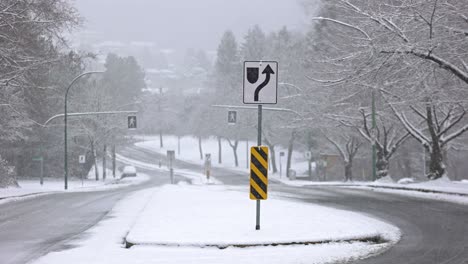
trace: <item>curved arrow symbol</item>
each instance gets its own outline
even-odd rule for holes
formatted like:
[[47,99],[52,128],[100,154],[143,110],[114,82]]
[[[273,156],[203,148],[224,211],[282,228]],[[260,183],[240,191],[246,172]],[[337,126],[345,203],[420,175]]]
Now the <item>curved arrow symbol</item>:
[[267,65],[267,66],[262,73],[262,74],[266,74],[266,76],[265,81],[258,86],[255,91],[254,96],[254,101],[257,102],[259,101],[259,94],[262,89],[267,86],[270,81],[270,78],[271,74],[275,74],[275,73],[271,67],[269,66],[271,65]]

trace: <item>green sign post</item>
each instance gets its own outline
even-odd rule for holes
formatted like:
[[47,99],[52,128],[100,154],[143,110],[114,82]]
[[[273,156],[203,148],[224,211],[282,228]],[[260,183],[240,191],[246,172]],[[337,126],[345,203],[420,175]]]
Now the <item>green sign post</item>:
[[44,164],[43,160],[44,161],[42,156],[36,156],[35,158],[34,156],[32,160],[34,161],[41,162],[39,163],[40,165],[40,184],[42,187],[43,183],[43,168]]

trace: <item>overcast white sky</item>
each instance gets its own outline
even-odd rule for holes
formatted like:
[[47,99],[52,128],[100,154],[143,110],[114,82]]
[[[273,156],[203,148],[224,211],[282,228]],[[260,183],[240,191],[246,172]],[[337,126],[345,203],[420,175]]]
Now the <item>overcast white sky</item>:
[[86,20],[85,29],[103,34],[105,40],[122,41],[148,41],[155,42],[159,48],[185,49],[190,47],[211,50],[215,49],[223,32],[227,29],[232,30],[241,38],[250,26],[258,23],[265,31],[276,30],[285,25],[292,29],[301,30],[305,28],[306,22],[305,16],[301,6],[299,0],[234,0],[227,1],[219,0],[75,0],[76,6]]

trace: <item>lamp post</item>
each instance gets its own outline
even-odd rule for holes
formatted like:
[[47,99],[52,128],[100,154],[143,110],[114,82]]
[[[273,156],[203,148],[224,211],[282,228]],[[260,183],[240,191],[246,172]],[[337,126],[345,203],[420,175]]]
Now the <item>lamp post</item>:
[[372,90],[372,129],[373,133],[372,150],[372,171],[373,181],[377,180],[376,161],[376,135],[377,137],[376,130],[376,113],[375,96],[375,92],[376,91]]
[[67,190],[68,188],[68,156],[67,149],[68,151],[67,140],[67,102],[68,94],[70,89],[76,81],[77,81],[84,76],[93,74],[104,73],[101,71],[89,71],[91,72],[86,72],[81,74],[74,78],[67,88],[66,91],[65,95],[64,110],[64,172],[65,170],[64,179],[64,189]]

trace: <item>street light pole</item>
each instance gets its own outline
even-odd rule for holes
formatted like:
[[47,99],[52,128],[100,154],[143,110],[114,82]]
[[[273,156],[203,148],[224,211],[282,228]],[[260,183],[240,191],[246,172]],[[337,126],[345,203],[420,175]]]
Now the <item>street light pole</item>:
[[64,172],[65,170],[64,179],[64,189],[67,190],[68,188],[68,157],[67,150],[68,152],[67,139],[67,102],[68,94],[70,89],[76,81],[77,81],[84,76],[92,74],[103,73],[102,71],[93,71],[89,72],[86,72],[81,74],[74,78],[67,88],[66,90],[64,104]]
[[375,92],[376,91],[372,90],[372,124],[373,138],[374,136],[372,143],[372,172],[373,180],[374,182],[377,178],[376,163],[376,136],[377,138],[376,129],[376,113],[375,96]]

